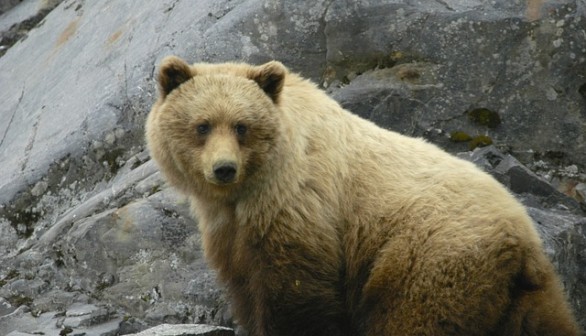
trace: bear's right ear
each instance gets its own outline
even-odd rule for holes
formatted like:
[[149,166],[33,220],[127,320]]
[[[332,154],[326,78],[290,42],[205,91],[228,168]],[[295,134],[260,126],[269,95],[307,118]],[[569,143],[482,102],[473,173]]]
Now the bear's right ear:
[[158,76],[159,91],[162,99],[164,98],[172,91],[185,82],[193,77],[193,74],[190,66],[184,61],[178,57],[174,56],[167,56],[162,60]]

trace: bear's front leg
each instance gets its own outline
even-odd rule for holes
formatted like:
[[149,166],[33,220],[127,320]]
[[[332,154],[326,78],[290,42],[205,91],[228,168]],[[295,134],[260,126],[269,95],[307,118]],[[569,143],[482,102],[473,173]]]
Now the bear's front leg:
[[257,335],[278,336],[300,336],[304,335],[321,336],[344,336],[349,327],[345,316],[338,277],[323,273],[300,269],[298,265],[290,264],[286,268],[282,265],[260,264],[267,269],[256,272],[251,278],[251,293],[263,293],[256,296],[255,319],[255,327],[260,331]]
[[326,251],[328,242],[318,247],[307,243],[314,239],[295,240],[278,233],[272,232],[263,238],[258,244],[249,246],[238,253],[250,262],[246,276],[246,290],[242,290],[242,285],[231,284],[230,288],[241,288],[231,292],[235,304],[240,307],[235,307],[239,319],[252,336],[327,336],[337,336],[352,335],[350,322],[345,313],[342,276],[343,270],[339,251]]

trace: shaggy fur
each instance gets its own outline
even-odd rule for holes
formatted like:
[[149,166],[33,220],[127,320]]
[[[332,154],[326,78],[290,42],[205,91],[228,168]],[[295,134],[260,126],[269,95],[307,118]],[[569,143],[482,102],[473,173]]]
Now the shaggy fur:
[[526,211],[500,184],[468,162],[456,158],[423,141],[385,130],[348,112],[313,85],[274,61],[260,66],[233,63],[188,65],[176,56],[163,60],[158,77],[160,96],[149,115],[146,128],[149,150],[170,183],[190,196],[202,235],[206,256],[228,288],[237,320],[254,336],[315,335],[580,335],[552,266],[543,251],[541,242]]

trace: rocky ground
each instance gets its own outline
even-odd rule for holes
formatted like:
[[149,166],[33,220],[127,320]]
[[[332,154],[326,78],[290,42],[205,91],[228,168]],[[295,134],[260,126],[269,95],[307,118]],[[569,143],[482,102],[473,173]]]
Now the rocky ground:
[[153,75],[161,58],[172,53],[191,61],[242,60],[255,63],[276,59],[317,82],[348,109],[389,129],[427,139],[478,164],[511,189],[528,208],[560,273],[581,323],[586,326],[586,221],[584,217],[586,147],[586,3],[576,0],[528,0],[356,1],[320,0],[306,3],[265,0],[217,0],[193,2],[184,0],[146,1],[25,0],[0,2],[0,170],[0,335],[112,335],[136,333],[161,324],[190,324],[161,335],[174,335],[189,327],[203,335],[223,335],[230,331],[192,325],[202,323],[234,327],[226,300],[202,257],[198,233],[184,199],[166,186],[144,147],[143,123],[156,95]]

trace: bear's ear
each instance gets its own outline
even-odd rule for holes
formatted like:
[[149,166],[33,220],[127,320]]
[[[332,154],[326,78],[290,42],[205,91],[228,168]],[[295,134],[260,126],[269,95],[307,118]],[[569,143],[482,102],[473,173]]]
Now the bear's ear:
[[184,61],[178,57],[174,56],[167,56],[162,60],[158,76],[159,91],[162,99],[164,98],[172,91],[186,81],[192,78],[193,74],[190,66]]
[[274,103],[278,103],[281,91],[282,91],[287,70],[283,64],[277,61],[271,61],[260,66],[253,68],[249,74],[249,78],[255,81],[266,94],[272,99]]

